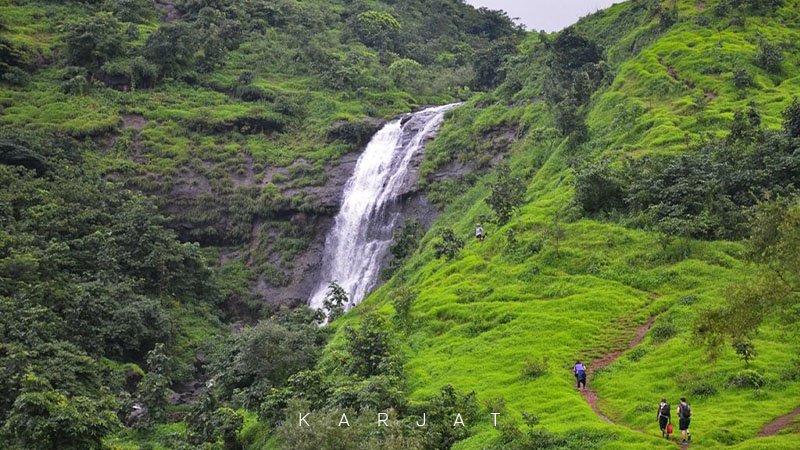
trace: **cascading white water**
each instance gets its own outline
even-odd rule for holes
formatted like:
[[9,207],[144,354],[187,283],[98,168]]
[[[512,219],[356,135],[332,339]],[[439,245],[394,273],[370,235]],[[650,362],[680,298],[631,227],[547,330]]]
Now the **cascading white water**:
[[[391,244],[393,230],[399,214],[392,206],[403,186],[412,157],[423,147],[427,138],[437,131],[446,112],[458,104],[452,104],[426,109],[412,114],[410,118],[398,119],[388,123],[374,135],[358,160],[353,174],[345,186],[341,207],[332,229],[326,238],[319,285],[309,299],[309,307],[321,308],[330,283],[335,281],[347,292],[349,300],[347,309],[359,303],[377,283],[381,262],[386,255]],[[420,125],[418,130],[410,135],[403,129],[411,123]]]

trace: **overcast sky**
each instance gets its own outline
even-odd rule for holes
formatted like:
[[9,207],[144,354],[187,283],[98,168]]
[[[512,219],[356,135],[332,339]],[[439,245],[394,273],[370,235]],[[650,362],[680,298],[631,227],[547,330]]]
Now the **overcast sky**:
[[498,9],[505,10],[511,18],[519,18],[519,22],[525,25],[527,29],[535,31],[544,30],[549,32],[561,30],[567,26],[574,23],[581,17],[622,1],[623,0],[466,0],[466,2],[476,7],[484,6],[490,9]]

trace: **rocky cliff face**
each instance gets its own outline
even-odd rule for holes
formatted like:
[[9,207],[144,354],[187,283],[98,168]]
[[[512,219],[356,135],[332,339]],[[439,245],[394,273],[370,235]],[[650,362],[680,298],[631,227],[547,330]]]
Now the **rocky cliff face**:
[[[261,276],[255,290],[268,301],[281,304],[302,304],[317,286],[319,280],[323,254],[325,249],[325,238],[333,224],[333,219],[340,207],[345,186],[353,172],[356,163],[368,140],[361,139],[359,151],[344,156],[336,164],[326,168],[328,182],[322,186],[304,188],[306,193],[315,197],[319,205],[331,214],[311,216],[298,212],[290,220],[306,222],[313,230],[313,236],[307,248],[293,259],[293,263],[287,274],[290,281],[284,286],[271,285]],[[440,212],[427,199],[424,191],[419,188],[419,167],[425,156],[423,151],[414,155],[399,192],[399,203],[395,206],[400,213],[398,224],[407,219],[417,219],[426,229],[430,226]],[[403,130],[402,142],[408,142],[423,130],[424,120],[418,117],[408,115],[401,119]],[[450,167],[444,168],[441,173],[434,174],[437,180],[459,177],[471,170],[466,166],[455,171]],[[430,132],[422,138],[425,144],[435,137],[436,132]],[[387,266],[391,257],[387,256],[382,262],[383,267]]]

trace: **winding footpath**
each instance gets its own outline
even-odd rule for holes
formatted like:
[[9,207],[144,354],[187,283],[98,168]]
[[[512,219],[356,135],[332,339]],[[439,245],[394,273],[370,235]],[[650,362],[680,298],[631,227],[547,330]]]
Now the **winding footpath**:
[[[610,366],[614,362],[626,351],[638,345],[642,341],[653,324],[657,317],[653,316],[647,320],[644,324],[637,329],[634,336],[628,344],[626,348],[605,354],[599,358],[592,361],[589,367],[591,372]],[[600,418],[609,423],[614,423],[612,420],[601,412],[598,406],[598,402],[599,398],[596,392],[592,388],[587,386],[582,393],[587,402],[592,409]]]
[[759,433],[757,437],[768,437],[776,435],[781,431],[792,426],[794,419],[800,415],[800,408],[798,408],[788,414],[777,418],[771,422],[765,425]]
[[[607,367],[614,363],[622,354],[640,344],[655,321],[657,317],[653,316],[637,329],[633,337],[629,342],[626,348],[608,353],[591,362],[590,373]],[[795,425],[795,419],[800,417],[800,407],[791,412],[768,423],[763,427],[757,436],[760,437],[768,437],[776,435],[780,432]],[[596,391],[588,387],[581,393],[589,405],[596,415],[609,424],[622,425],[613,421],[600,410],[598,404],[599,398]],[[641,430],[630,429],[640,432]],[[688,445],[683,445],[684,449]]]

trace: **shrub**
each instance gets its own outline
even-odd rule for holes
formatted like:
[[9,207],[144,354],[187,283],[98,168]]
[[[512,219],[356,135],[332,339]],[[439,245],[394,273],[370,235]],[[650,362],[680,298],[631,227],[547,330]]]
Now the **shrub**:
[[700,382],[690,387],[689,394],[693,397],[698,397],[703,398],[713,396],[717,394],[717,389],[716,385],[710,382]]
[[237,81],[237,85],[248,85],[252,83],[255,79],[255,75],[253,71],[249,70],[243,70],[239,75]]
[[355,32],[359,38],[364,44],[379,50],[387,49],[394,43],[401,28],[400,23],[390,14],[373,10],[369,10],[361,13],[357,16],[355,26]]
[[762,388],[766,383],[766,381],[762,374],[754,370],[747,369],[739,372],[729,378],[728,386],[739,388]]
[[347,373],[363,377],[386,374],[381,371],[390,357],[390,335],[381,316],[370,314],[363,318],[360,327],[356,328],[348,325],[344,328],[344,333],[347,338],[348,351],[352,357],[347,365]]
[[753,76],[743,67],[738,67],[733,74],[733,83],[735,88],[740,91],[743,91],[748,88],[753,86],[754,84]]
[[755,60],[755,64],[770,73],[779,73],[781,70],[781,65],[784,59],[783,51],[779,45],[768,42],[765,38],[761,38],[758,44],[758,49]]
[[593,215],[603,212],[610,212],[624,208],[624,188],[619,174],[612,170],[607,160],[602,160],[598,162],[587,162],[575,171],[575,190],[574,201],[582,210],[585,214]]
[[791,381],[800,381],[800,358],[794,358],[790,363],[788,367],[782,371],[782,374],[785,379]]
[[397,328],[403,331],[408,331],[412,323],[411,310],[413,304],[416,299],[416,293],[405,288],[401,288],[394,292],[392,303],[395,310],[394,321]]
[[630,361],[634,362],[638,362],[643,357],[647,354],[647,350],[643,347],[636,347],[636,348],[630,351],[627,356]]
[[120,20],[125,22],[144,23],[154,15],[153,2],[146,0],[106,0],[103,5],[104,9],[113,12],[114,16]]
[[521,178],[511,175],[508,166],[502,166],[498,168],[498,177],[494,183],[492,183],[490,196],[485,200],[495,213],[495,219],[498,224],[505,224],[524,201],[525,189],[525,185]]
[[422,226],[417,219],[407,219],[394,234],[393,238],[393,242],[390,248],[390,252],[395,259],[399,261],[403,261],[415,252],[424,233]]
[[148,36],[144,46],[144,54],[146,58],[158,67],[161,76],[175,76],[187,69],[195,62],[195,46],[194,39],[195,33],[189,25],[184,23],[164,24]]
[[663,342],[673,337],[677,334],[677,330],[672,322],[668,320],[659,320],[656,324],[650,331],[650,335],[656,343]]
[[335,281],[330,283],[328,290],[323,301],[323,309],[325,312],[329,321],[333,321],[344,314],[344,308],[349,302],[349,298],[347,292]]
[[699,297],[697,295],[691,294],[682,297],[678,299],[677,303],[680,305],[687,306],[692,305],[698,302],[699,301]]
[[153,64],[146,60],[144,57],[138,56],[131,61],[130,66],[130,73],[131,79],[135,87],[140,88],[150,88],[154,86],[158,77],[158,68]]
[[440,234],[440,240],[434,244],[435,256],[438,259],[444,257],[448,260],[452,259],[460,252],[464,245],[464,241],[455,235],[452,229],[448,228],[444,228]]
[[405,58],[401,58],[394,62],[389,67],[389,72],[396,86],[403,87],[407,86],[417,78],[422,68],[421,64],[411,59]]
[[526,360],[523,366],[523,376],[530,379],[534,379],[544,375],[548,372],[549,368],[549,362],[546,356],[539,360],[530,358],[526,359]]
[[23,70],[17,67],[12,66],[7,69],[2,75],[2,79],[7,82],[13,85],[20,86],[24,86],[29,82],[30,78],[29,74]]
[[735,340],[732,344],[736,353],[745,363],[745,368],[749,370],[749,363],[757,354],[753,343],[748,340],[744,339]]
[[783,127],[786,134],[791,138],[800,138],[800,99],[794,98],[792,103],[783,113]]
[[77,21],[69,25],[65,39],[66,45],[66,54],[68,62],[74,65],[86,67],[93,71],[98,69],[106,62],[111,60],[122,52],[124,45],[124,32],[121,23],[110,13],[99,13],[93,16]]

